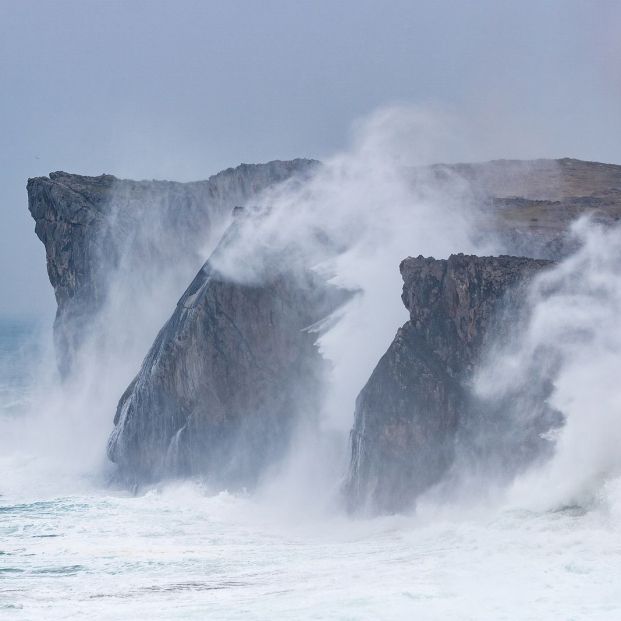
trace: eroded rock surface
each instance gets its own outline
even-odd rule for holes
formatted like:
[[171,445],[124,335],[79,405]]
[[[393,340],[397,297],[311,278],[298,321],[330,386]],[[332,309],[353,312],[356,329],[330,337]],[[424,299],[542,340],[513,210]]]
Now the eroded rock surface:
[[218,260],[236,240],[238,223],[234,222],[209,261],[205,264],[180,300],[172,316],[160,332],[135,379],[120,400],[115,419],[115,428],[108,444],[108,454],[126,480],[138,483],[176,475],[200,475],[218,488],[252,487],[268,467],[277,462],[286,449],[297,422],[314,420],[319,410],[323,364],[315,345],[317,334],[308,328],[328,315],[345,297],[315,275],[279,256],[264,258],[258,274],[255,266],[250,266],[253,278],[237,280],[218,271]]
[[[108,453],[126,479],[139,482],[176,474],[203,474],[220,485],[249,486],[282,454],[297,420],[312,417],[317,413],[322,364],[313,344],[317,336],[304,329],[324,317],[342,299],[302,267],[285,266],[289,258],[282,256],[255,283],[223,275],[213,260],[204,265],[157,336],[138,374],[119,402]],[[48,270],[58,303],[55,333],[61,371],[68,373],[103,307],[112,301],[115,315],[102,318],[99,334],[108,339],[126,321],[123,338],[131,338],[147,320],[151,307],[163,314],[135,349],[140,357],[126,364],[133,374],[162,322],[230,221],[231,208],[247,202],[272,184],[311,173],[318,164],[308,159],[229,169],[201,183],[141,182],[58,173],[28,181],[29,206],[46,249]],[[547,263],[512,257],[453,257],[446,261],[410,258],[403,263],[404,299],[412,319],[402,327],[358,398],[352,441],[352,463],[347,488],[351,506],[390,511],[409,506],[416,496],[437,482],[453,464],[456,438],[468,436],[468,424],[475,418],[467,383],[491,329],[502,329],[497,309],[519,303],[511,294]],[[520,255],[556,259],[568,253],[567,228],[574,217],[586,213],[611,224],[621,217],[621,166],[566,160],[506,161],[433,167],[424,171],[423,181],[442,184],[445,175],[458,175],[481,212],[478,230],[482,241]],[[228,242],[224,239],[213,258],[223,254]],[[529,435],[520,446],[537,444]]]
[[410,320],[399,329],[395,338],[357,398],[354,427],[351,434],[352,454],[346,493],[351,508],[385,512],[397,511],[409,507],[418,495],[439,481],[447,472],[454,460],[456,439],[476,409],[468,388],[468,382],[489,336],[498,337],[519,307],[525,286],[536,273],[550,265],[550,261],[506,256],[490,257],[452,255],[447,261],[420,257],[404,259],[400,267],[404,283],[402,299],[410,314]]
[[233,207],[243,204],[269,186],[311,171],[318,163],[308,160],[294,160],[242,166],[226,170],[204,181],[187,183],[122,180],[110,175],[92,177],[56,172],[44,177],[29,179],[27,187],[30,211],[36,223],[36,233],[45,246],[48,272],[58,305],[55,326],[56,349],[61,372],[66,375],[70,371],[75,354],[92,331],[95,317],[115,291],[115,285],[122,283],[124,291],[134,291],[130,306],[119,311],[136,314],[135,300],[148,302],[154,292],[161,292],[168,280],[179,282],[177,292],[170,301],[171,307],[228,225]]

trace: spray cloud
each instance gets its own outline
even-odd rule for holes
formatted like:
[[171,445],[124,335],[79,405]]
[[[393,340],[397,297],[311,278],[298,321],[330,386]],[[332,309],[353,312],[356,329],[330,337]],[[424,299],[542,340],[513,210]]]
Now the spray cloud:
[[[601,492],[606,484],[621,476],[621,459],[618,448],[621,438],[619,419],[621,400],[618,378],[619,362],[621,358],[621,330],[618,323],[621,309],[621,227],[606,228],[592,219],[582,218],[572,225],[572,233],[580,248],[576,252],[536,278],[528,295],[526,317],[518,325],[509,344],[495,350],[479,371],[476,387],[480,395],[494,399],[516,390],[527,393],[543,381],[550,385],[548,404],[562,415],[564,424],[546,434],[554,448],[545,464],[537,463],[514,481],[509,494],[510,502],[539,509],[555,509],[563,506],[588,504]],[[533,424],[533,410],[523,409],[514,423],[525,428]]]

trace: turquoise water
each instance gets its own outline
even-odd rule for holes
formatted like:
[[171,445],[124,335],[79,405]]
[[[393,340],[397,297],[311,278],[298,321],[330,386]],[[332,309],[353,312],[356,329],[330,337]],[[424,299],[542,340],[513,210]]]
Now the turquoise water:
[[40,323],[33,320],[7,319],[0,319],[0,416],[17,416],[24,413],[33,386],[36,381],[37,367],[42,345],[43,329]]

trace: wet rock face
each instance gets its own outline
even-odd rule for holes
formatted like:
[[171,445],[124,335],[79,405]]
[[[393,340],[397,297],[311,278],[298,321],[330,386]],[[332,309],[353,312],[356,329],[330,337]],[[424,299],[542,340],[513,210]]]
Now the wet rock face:
[[[121,393],[148,349],[140,371],[119,402],[108,452],[126,481],[143,482],[171,475],[201,474],[219,486],[251,486],[284,451],[298,419],[312,420],[318,409],[323,367],[314,345],[317,335],[305,329],[327,315],[343,298],[302,268],[285,266],[292,256],[276,258],[257,282],[227,278],[218,269],[218,261],[209,261],[196,273],[229,224],[233,206],[246,204],[265,188],[285,180],[310,174],[319,163],[307,160],[240,166],[198,183],[143,182],[55,173],[28,182],[29,207],[46,250],[48,270],[58,304],[55,334],[61,372],[68,375],[92,333],[134,341],[131,360],[115,349],[97,371],[122,360],[125,364],[117,395]],[[350,507],[389,511],[405,508],[454,466],[457,441],[474,448],[481,426],[493,432],[496,444],[504,429],[492,408],[483,422],[467,384],[489,336],[503,329],[499,307],[518,308],[519,287],[547,262],[511,257],[452,257],[447,261],[408,258],[401,266],[404,282],[403,300],[412,317],[400,330],[358,398],[352,440],[352,460],[347,489]],[[621,167],[563,160],[538,162],[495,162],[438,168],[439,182],[446,173],[462,175],[481,208],[480,241],[496,240],[504,252],[555,259],[567,253],[566,229],[571,219],[582,213],[598,214],[607,223],[621,218]],[[531,429],[520,441],[527,458],[538,446]],[[189,281],[196,276],[153,344],[153,339]],[[213,258],[226,250],[226,238]]]
[[471,419],[478,415],[479,407],[468,390],[468,381],[488,339],[506,329],[513,309],[517,309],[526,284],[538,271],[550,265],[549,261],[505,256],[487,257],[453,255],[447,260],[418,257],[404,260],[400,267],[404,282],[402,298],[411,318],[399,331],[357,399],[354,425],[351,435],[352,453],[346,492],[350,509],[386,512],[398,511],[412,505],[418,495],[439,481],[448,471],[455,459],[455,445],[458,437],[466,438]]
[[[60,172],[28,180],[29,209],[36,222],[36,233],[45,245],[48,271],[58,305],[55,327],[56,349],[60,368],[64,375],[69,373],[77,353],[93,331],[93,321],[106,304],[119,281],[135,292],[134,299],[150,303],[154,291],[163,291],[162,281],[178,282],[174,295],[156,302],[169,309],[213,248],[227,225],[233,206],[244,204],[268,186],[310,172],[319,164],[314,161],[298,159],[289,162],[277,161],[261,165],[244,165],[224,171],[205,181],[190,183],[121,180],[109,175],[89,177]],[[566,238],[566,229],[571,220],[583,213],[594,214],[606,222],[617,222],[621,216],[621,167],[566,159],[523,162],[507,161],[432,167],[432,176],[440,185],[449,173],[463,178],[487,215],[480,225],[480,239],[498,238],[505,253],[556,259],[572,249]],[[119,317],[136,315],[134,304],[119,305]]]
[[306,329],[327,315],[344,297],[313,275],[273,258],[256,282],[235,281],[217,271],[217,258],[225,253],[235,234],[234,222],[210,260],[205,264],[180,300],[172,316],[160,332],[135,379],[120,400],[108,449],[109,458],[118,465],[121,476],[131,483],[149,482],[166,476],[199,475],[218,488],[252,488],[268,466],[276,462],[286,449],[296,423],[302,420],[308,424],[318,413],[323,362],[315,346],[317,334]]
[[296,160],[288,162],[276,161],[261,165],[244,165],[221,172],[205,181],[189,183],[120,180],[110,175],[90,177],[59,172],[29,180],[27,185],[29,209],[36,223],[36,233],[45,246],[48,272],[58,305],[55,326],[56,351],[62,375],[68,374],[77,353],[92,329],[94,319],[106,303],[115,284],[122,279],[127,289],[133,289],[147,302],[151,293],[168,278],[188,282],[204,260],[205,252],[212,248],[228,224],[233,207],[244,203],[269,186],[295,176],[309,173],[317,164],[309,160]]

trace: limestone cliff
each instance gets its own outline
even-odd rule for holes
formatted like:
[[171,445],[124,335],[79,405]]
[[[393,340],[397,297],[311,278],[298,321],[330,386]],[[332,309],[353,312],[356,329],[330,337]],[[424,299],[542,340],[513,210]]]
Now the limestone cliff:
[[440,480],[447,472],[454,459],[457,433],[467,426],[476,406],[472,402],[468,389],[468,380],[490,334],[496,338],[519,305],[524,286],[538,271],[548,266],[549,261],[505,256],[487,257],[452,255],[447,261],[420,257],[404,259],[400,267],[404,282],[402,299],[410,314],[410,320],[401,328],[359,395],[356,403],[355,422],[351,435],[352,455],[346,491],[350,508],[377,511],[396,511],[410,506],[418,495]]
[[296,175],[308,173],[317,163],[309,160],[273,161],[260,165],[244,165],[224,171],[204,181],[188,183],[161,181],[129,181],[106,175],[92,177],[56,172],[44,177],[29,179],[27,187],[30,211],[36,223],[35,231],[45,246],[48,272],[58,305],[55,326],[55,339],[59,366],[63,375],[69,372],[76,353],[93,327],[93,320],[109,297],[115,281],[122,280],[125,288],[147,298],[168,279],[181,280],[179,293],[205,259],[205,253],[214,246],[228,223],[233,207],[244,203],[267,187]]
[[239,214],[211,258],[199,272],[178,303],[173,315],[162,329],[146,357],[137,376],[120,400],[114,421],[115,425],[108,447],[109,458],[118,465],[124,479],[138,483],[173,475],[200,475],[217,487],[252,487],[267,468],[283,456],[296,422],[313,420],[319,410],[323,362],[315,346],[316,333],[308,329],[330,313],[345,297],[302,266],[292,265],[291,256],[263,256],[259,275],[253,263],[251,280],[235,279],[218,271],[218,260],[236,240],[242,220],[251,216]]
[[[129,366],[132,375],[148,349],[138,375],[120,399],[108,453],[128,481],[148,481],[172,474],[203,474],[218,485],[250,486],[285,450],[295,421],[316,415],[323,367],[314,345],[316,335],[305,329],[326,316],[344,297],[303,266],[289,266],[291,256],[274,256],[257,281],[233,278],[220,272],[217,265],[237,231],[235,223],[210,260],[202,266],[149,350],[149,345],[165,318],[161,315]],[[312,172],[317,163],[307,159],[230,169],[200,183],[142,182],[56,173],[28,181],[29,206],[47,253],[48,270],[58,303],[55,333],[61,370],[67,374],[103,307],[115,305],[115,323],[103,318],[100,333],[106,338],[124,322],[135,322],[126,331],[145,321],[148,309],[156,306],[167,314],[227,228],[233,206],[245,204],[270,185]],[[358,398],[352,441],[352,460],[347,489],[351,506],[390,511],[408,506],[417,495],[437,482],[453,464],[456,439],[466,433],[474,416],[467,383],[493,324],[496,331],[500,307],[518,307],[515,291],[546,262],[514,257],[481,258],[453,256],[447,261],[413,258],[403,262],[404,300],[412,318],[400,330]],[[441,184],[444,175],[460,175],[480,210],[479,232],[483,242],[492,239],[506,251],[532,257],[558,258],[567,252],[565,236],[570,220],[585,212],[614,223],[621,215],[621,167],[573,160],[540,160],[531,162],[495,162],[433,167],[424,172],[423,179]],[[117,394],[121,393],[131,376],[128,372]],[[119,302],[119,282],[127,296]],[[530,435],[521,445],[537,445]],[[155,299],[159,292],[170,290],[168,297]]]

